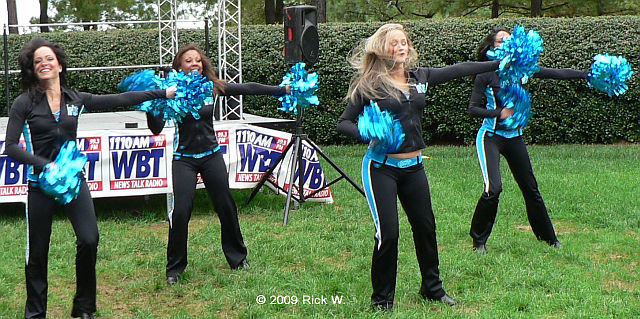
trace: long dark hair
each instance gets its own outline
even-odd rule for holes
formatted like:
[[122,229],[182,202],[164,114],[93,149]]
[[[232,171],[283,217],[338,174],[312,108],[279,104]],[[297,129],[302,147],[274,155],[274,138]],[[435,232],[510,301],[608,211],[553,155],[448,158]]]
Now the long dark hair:
[[219,79],[216,74],[212,66],[210,59],[206,56],[204,52],[194,44],[189,44],[179,49],[174,58],[172,64],[172,68],[175,70],[180,70],[181,66],[181,59],[184,54],[188,51],[192,50],[196,51],[200,55],[203,69],[202,72],[205,77],[210,80],[214,82],[214,91],[216,94],[224,92],[225,82]]
[[32,98],[44,91],[40,86],[34,68],[34,54],[37,49],[44,46],[48,47],[52,49],[62,69],[61,73],[59,75],[61,87],[66,87],[67,61],[65,52],[58,44],[40,37],[35,37],[24,45],[18,58],[18,60],[21,70],[21,87],[23,91],[27,91]]
[[488,51],[494,47],[494,43],[496,39],[497,34],[502,31],[509,33],[511,33],[509,29],[505,28],[494,28],[482,41],[479,46],[477,50],[477,59],[480,61],[487,61],[488,59],[486,55],[487,51]]

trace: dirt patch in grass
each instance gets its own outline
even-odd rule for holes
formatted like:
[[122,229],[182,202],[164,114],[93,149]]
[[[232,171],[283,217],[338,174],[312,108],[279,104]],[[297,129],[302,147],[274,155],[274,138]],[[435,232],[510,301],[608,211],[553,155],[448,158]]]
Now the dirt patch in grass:
[[638,281],[626,281],[616,278],[618,276],[615,274],[610,274],[603,278],[603,284],[602,282],[603,287],[607,290],[612,290],[617,289],[625,291],[630,292],[638,291],[639,283]]

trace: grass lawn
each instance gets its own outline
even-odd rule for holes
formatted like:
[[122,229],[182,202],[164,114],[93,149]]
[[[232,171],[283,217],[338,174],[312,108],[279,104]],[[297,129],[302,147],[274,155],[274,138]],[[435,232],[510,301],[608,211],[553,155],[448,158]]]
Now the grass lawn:
[[[523,199],[504,160],[502,164],[503,188],[497,220],[485,255],[473,253],[468,233],[472,214],[483,187],[474,147],[430,147],[425,150],[425,167],[431,186],[433,204],[437,219],[441,277],[447,292],[460,302],[456,307],[423,300],[418,295],[420,280],[410,228],[402,211],[395,311],[390,315],[370,311],[370,260],[373,247],[373,225],[365,199],[345,180],[333,185],[334,204],[304,202],[299,210],[291,210],[287,226],[282,226],[285,198],[265,189],[249,205],[243,206],[251,190],[233,191],[240,208],[239,218],[249,253],[250,269],[236,271],[230,270],[221,251],[219,222],[204,191],[199,191],[190,225],[189,266],[177,285],[167,286],[164,274],[168,226],[163,196],[95,200],[100,232],[98,259],[98,316],[104,318],[379,318],[387,317],[404,318],[440,317],[445,318],[640,318],[640,145],[567,145],[563,146],[531,146],[529,150],[540,189],[563,247],[556,250],[536,240],[527,221]],[[26,229],[23,205],[2,204],[0,213],[0,318],[22,318],[25,300],[24,263]],[[49,261],[49,318],[69,317],[75,286],[75,237],[69,221],[60,212],[54,220]],[[365,146],[329,146],[323,150],[356,181],[360,182],[360,165]],[[338,175],[329,165],[323,165],[330,179]],[[265,305],[255,301],[265,295]]]

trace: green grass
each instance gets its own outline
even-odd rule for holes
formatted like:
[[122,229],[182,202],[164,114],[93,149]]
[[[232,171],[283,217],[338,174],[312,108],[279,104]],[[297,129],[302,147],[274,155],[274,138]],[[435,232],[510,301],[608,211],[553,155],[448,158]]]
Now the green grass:
[[[238,271],[230,270],[221,251],[219,222],[204,191],[199,191],[190,225],[189,266],[176,286],[165,284],[164,269],[168,225],[165,221],[164,197],[105,199],[95,200],[99,216],[100,242],[97,265],[98,279],[98,315],[103,318],[364,318],[423,318],[435,316],[445,318],[640,318],[640,197],[638,193],[640,182],[640,145],[616,145],[605,146],[571,145],[567,146],[531,146],[529,150],[540,189],[563,247],[555,250],[534,238],[527,221],[522,197],[503,159],[503,190],[497,221],[488,244],[489,255],[473,253],[468,232],[473,209],[483,187],[474,147],[429,147],[423,153],[430,157],[425,162],[437,220],[441,275],[446,290],[461,303],[453,308],[438,303],[421,300],[418,294],[420,279],[409,225],[402,211],[395,311],[390,316],[370,311],[370,260],[373,247],[373,226],[366,202],[345,180],[333,186],[334,204],[304,202],[299,210],[291,210],[287,227],[282,225],[285,199],[266,189],[245,207],[250,190],[233,191],[240,208],[240,221],[249,251],[250,269]],[[0,318],[19,318],[23,315],[25,223],[22,205],[0,205]],[[49,262],[49,317],[54,318],[69,317],[74,290],[74,234],[66,217],[59,213],[54,221]],[[324,149],[357,183],[364,146],[331,146]],[[278,296],[298,299],[296,304],[269,304],[272,296]],[[303,296],[326,297],[328,304],[303,304]],[[328,165],[323,165],[328,176],[334,178],[338,174]],[[267,304],[261,305],[255,301],[259,295],[267,296]],[[342,304],[331,304],[331,296],[342,296]]]

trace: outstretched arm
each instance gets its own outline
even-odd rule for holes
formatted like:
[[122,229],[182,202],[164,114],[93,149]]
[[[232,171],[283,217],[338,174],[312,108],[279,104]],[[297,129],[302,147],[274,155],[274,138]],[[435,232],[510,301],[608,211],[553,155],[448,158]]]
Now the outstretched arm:
[[567,68],[547,68],[541,67],[539,72],[535,73],[532,77],[538,78],[559,79],[563,80],[568,79],[585,79],[589,73],[589,71],[582,70],[578,70]]
[[427,82],[431,85],[442,83],[458,78],[471,75],[483,73],[490,71],[497,70],[500,62],[501,61],[497,60],[495,61],[471,62],[465,62],[439,68],[429,68]]
[[245,83],[225,83],[224,92],[219,94],[224,96],[243,95],[271,95],[276,94],[278,95],[287,93],[286,87],[266,85],[258,83],[252,82]]
[[119,107],[123,107],[136,105],[148,100],[159,98],[172,98],[172,95],[175,89],[165,89],[141,91],[131,91],[117,94],[97,95],[81,92],[80,94],[83,100],[85,108],[89,110],[104,110]]

